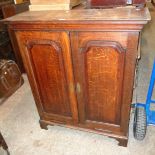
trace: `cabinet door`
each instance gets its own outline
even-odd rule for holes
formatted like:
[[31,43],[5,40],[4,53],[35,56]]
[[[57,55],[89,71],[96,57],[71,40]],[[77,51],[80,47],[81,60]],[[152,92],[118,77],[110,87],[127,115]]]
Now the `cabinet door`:
[[21,52],[27,72],[32,89],[40,115],[42,120],[53,120],[59,122],[77,122],[78,118],[77,113],[76,102],[74,90],[74,86],[72,66],[70,52],[70,44],[68,34],[64,32],[42,32],[29,31],[25,32],[18,32],[16,33]]
[[[124,114],[126,113],[129,114],[129,103],[124,102],[123,99],[124,91],[127,93],[129,89],[132,91],[131,87],[131,82],[128,78],[128,83],[127,90],[123,85],[124,81],[125,61],[125,57],[127,62],[129,61],[126,56],[126,52],[128,44],[128,32],[81,32],[77,33],[72,33],[71,38],[72,38],[73,56],[74,67],[76,86],[77,95],[80,121],[81,125],[90,128],[100,131],[113,132],[122,134],[123,127],[128,125],[129,115]],[[132,51],[130,54],[131,62],[130,66],[128,65],[126,69],[131,73],[129,70],[134,70],[132,64]],[[135,53],[136,45],[133,41],[138,41],[134,39],[131,43],[133,47],[131,47]],[[131,93],[129,93],[130,99],[131,101]],[[133,77],[133,71],[130,77]],[[125,125],[123,124],[126,119]],[[123,106],[127,104],[128,106]]]

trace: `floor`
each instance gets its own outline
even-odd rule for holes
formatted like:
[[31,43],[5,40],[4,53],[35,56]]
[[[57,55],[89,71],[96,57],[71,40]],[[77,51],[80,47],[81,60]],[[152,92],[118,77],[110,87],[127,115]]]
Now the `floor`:
[[[23,86],[11,97],[0,107],[0,130],[3,134],[8,144],[11,155],[155,155],[155,127],[148,127],[146,138],[142,141],[136,141],[133,137],[132,129],[133,117],[133,113],[131,113],[131,117],[130,126],[128,148],[118,146],[116,140],[103,136],[91,133],[74,130],[56,126],[52,127],[49,127],[49,130],[41,130],[38,122],[39,118],[35,105],[26,76],[24,75],[25,82]],[[150,74],[154,56],[155,56],[155,9],[149,4],[150,11],[152,15],[152,20],[144,29],[142,35],[142,47],[141,51],[142,53],[142,57],[139,63],[139,71],[138,86],[134,94],[133,102],[137,101],[140,102],[145,102],[149,79]],[[5,152],[0,148],[0,155],[5,155]]]

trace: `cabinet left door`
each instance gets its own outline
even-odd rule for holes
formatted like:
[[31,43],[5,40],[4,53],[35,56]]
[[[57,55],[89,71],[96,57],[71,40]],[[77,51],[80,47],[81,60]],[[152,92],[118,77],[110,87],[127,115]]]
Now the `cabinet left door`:
[[42,121],[52,121],[58,123],[66,123],[70,124],[78,122],[78,117],[76,97],[74,90],[74,81],[72,68],[72,64],[70,50],[70,43],[68,33],[64,32],[59,32],[27,31],[20,31],[15,33],[16,35],[24,63],[32,90],[36,103]]

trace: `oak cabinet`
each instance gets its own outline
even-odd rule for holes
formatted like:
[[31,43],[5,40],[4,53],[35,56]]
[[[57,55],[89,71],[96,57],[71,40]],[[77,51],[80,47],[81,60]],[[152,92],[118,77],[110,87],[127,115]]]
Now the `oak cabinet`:
[[[60,123],[66,123],[80,125],[97,131],[111,133],[116,133],[120,135],[125,135],[123,124],[124,117],[129,117],[123,112],[128,110],[124,108],[123,96],[123,92],[128,91],[124,85],[124,80],[125,58],[128,62],[127,52],[128,35],[131,33],[123,32],[60,32],[28,31],[26,32],[17,32],[17,37],[23,52],[22,55],[28,70],[33,78],[35,86],[34,95],[38,97],[38,105],[42,112],[41,111],[42,120],[48,118]],[[136,48],[138,43],[138,33],[134,33],[135,42],[132,48]],[[132,84],[132,80],[127,82]],[[133,53],[135,57],[136,59],[136,53]],[[128,65],[126,69],[128,69]]]
[[[47,129],[47,125],[60,125],[72,128],[99,133],[117,139],[120,145],[126,146],[128,139],[128,130],[130,111],[130,106],[132,99],[133,86],[136,60],[138,54],[137,51],[140,31],[150,18],[147,8],[138,12],[136,9],[126,8],[127,9],[95,10],[90,10],[60,11],[30,12],[5,20],[9,22],[9,29],[11,33],[13,32],[16,36],[22,57],[24,63],[31,87],[40,117],[40,123],[41,127]],[[105,18],[108,13],[110,18]],[[65,18],[60,20],[60,15]]]

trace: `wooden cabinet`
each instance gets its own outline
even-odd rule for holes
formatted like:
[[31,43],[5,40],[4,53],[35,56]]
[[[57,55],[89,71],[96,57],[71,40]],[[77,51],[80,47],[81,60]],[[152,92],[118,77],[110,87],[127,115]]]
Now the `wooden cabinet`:
[[[125,146],[127,145],[128,135],[128,128],[133,87],[135,66],[138,46],[139,34],[143,26],[150,18],[148,11],[146,8],[139,12],[135,9],[127,8],[126,9],[102,10],[93,10],[94,15],[91,14],[92,10],[59,11],[45,12],[30,12],[5,20],[9,22],[9,30],[15,32],[20,50],[26,69],[34,97],[40,116],[40,123],[41,127],[47,129],[47,125],[53,125],[55,124],[69,127],[87,131],[91,131],[115,138],[121,143],[118,144]],[[112,15],[113,13],[118,17],[116,18],[109,15],[109,19],[105,18],[108,13]],[[39,17],[41,14],[43,17],[41,22]],[[60,15],[64,18],[60,21]],[[129,16],[130,12],[134,13],[130,16]],[[22,16],[25,16],[24,21]]]

